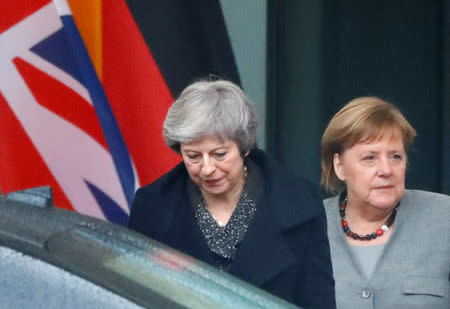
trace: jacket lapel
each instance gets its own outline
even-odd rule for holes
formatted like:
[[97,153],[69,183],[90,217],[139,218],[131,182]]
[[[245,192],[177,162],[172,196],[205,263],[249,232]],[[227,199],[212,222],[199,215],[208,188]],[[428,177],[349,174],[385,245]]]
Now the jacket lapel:
[[196,221],[192,208],[189,204],[187,196],[178,203],[172,218],[170,228],[166,234],[165,239],[163,242],[176,249],[195,258],[211,265],[216,266],[212,255],[204,239],[201,231]]
[[230,269],[230,273],[258,286],[262,285],[291,265],[295,263],[295,257],[282,237],[280,229],[274,221],[270,219],[269,213],[263,207],[259,207],[250,225],[246,236],[240,245],[233,263]]
[[[283,230],[301,223],[306,217],[297,210],[279,214],[277,208],[285,210],[289,208],[290,203],[295,197],[276,194],[273,192],[287,192],[285,183],[281,184],[276,181],[272,182],[267,180],[285,179],[284,175],[279,175],[277,166],[271,166],[267,161],[263,152],[257,150],[251,155],[262,169],[265,177],[265,194],[257,205],[257,210],[244,238],[239,247],[229,272],[234,275],[257,286],[261,286],[289,267],[296,263],[296,259],[282,234]],[[174,217],[171,221],[171,227],[167,234],[165,243],[183,252],[211,265],[217,266],[198,225],[188,199],[186,189],[186,181],[177,184],[178,191],[182,194],[170,197],[176,200],[170,205],[176,205],[173,210]],[[183,179],[187,179],[188,175],[183,167],[182,171],[184,175]]]

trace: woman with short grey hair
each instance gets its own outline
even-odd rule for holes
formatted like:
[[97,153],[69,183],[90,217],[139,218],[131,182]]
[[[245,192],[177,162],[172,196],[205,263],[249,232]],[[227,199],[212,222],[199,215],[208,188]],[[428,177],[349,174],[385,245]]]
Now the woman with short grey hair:
[[180,143],[189,143],[209,135],[217,136],[220,140],[232,139],[236,141],[242,153],[245,153],[255,147],[256,143],[256,137],[257,117],[253,107],[241,89],[233,83],[223,80],[218,80],[213,83],[208,81],[200,81],[187,87],[171,107],[165,119],[163,130],[164,138],[167,145],[176,152],[180,153]]
[[294,178],[256,146],[256,136],[257,118],[252,105],[242,90],[235,84],[222,80],[211,81],[201,80],[187,87],[169,109],[163,128],[164,137],[167,145],[182,156],[182,162],[161,178],[137,191],[133,203],[129,224],[130,228],[238,277],[298,305],[315,308],[335,308],[334,287],[323,206],[317,187],[304,180]]

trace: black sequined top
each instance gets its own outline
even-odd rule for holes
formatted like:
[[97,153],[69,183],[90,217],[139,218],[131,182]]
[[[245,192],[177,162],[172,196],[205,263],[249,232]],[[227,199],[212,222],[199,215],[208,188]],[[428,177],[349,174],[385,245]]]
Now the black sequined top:
[[244,238],[251,222],[257,209],[257,202],[262,193],[262,173],[257,165],[250,161],[246,163],[247,169],[247,175],[246,184],[234,211],[226,225],[222,226],[214,219],[206,207],[206,203],[198,187],[191,181],[188,182],[188,190],[190,202],[194,210],[195,216],[200,229],[209,248],[216,259],[219,270],[228,271],[234,259],[240,243]]

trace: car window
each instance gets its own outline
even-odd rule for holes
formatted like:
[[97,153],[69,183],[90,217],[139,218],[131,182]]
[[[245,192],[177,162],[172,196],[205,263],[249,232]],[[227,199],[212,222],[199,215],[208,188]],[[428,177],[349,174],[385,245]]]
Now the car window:
[[0,246],[0,298],[1,308],[36,309],[34,308],[58,309],[65,308],[69,309],[74,308],[128,308],[133,309],[143,308],[126,299],[69,272],[50,264],[23,254],[12,249]]
[[[17,193],[15,198],[0,196],[0,246],[2,250],[0,258],[0,279],[8,288],[8,292],[4,289],[0,290],[0,308],[8,301],[10,305],[5,308],[46,308],[134,308],[140,306],[153,309],[164,308],[176,309],[181,308],[249,308],[284,309],[297,307],[254,286],[204,263],[126,228],[118,225],[69,211],[53,207],[40,189],[37,194],[31,195],[28,191],[26,198]],[[35,206],[30,205],[31,200]],[[9,298],[4,298],[3,293]]]
[[252,308],[293,308],[294,306],[284,301],[230,275],[219,271],[215,268],[157,242],[138,235],[133,232],[125,233],[112,230],[105,231],[97,228],[79,227],[58,234],[48,240],[46,246],[49,251],[60,260],[70,264],[72,270],[94,280],[107,277],[107,282],[103,282],[113,290],[119,290],[123,293],[131,295],[142,301],[144,306],[161,306],[171,308]]

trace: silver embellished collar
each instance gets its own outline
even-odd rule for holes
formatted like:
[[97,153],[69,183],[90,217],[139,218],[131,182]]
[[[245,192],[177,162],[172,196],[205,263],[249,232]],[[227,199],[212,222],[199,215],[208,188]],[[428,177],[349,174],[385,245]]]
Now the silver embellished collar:
[[203,198],[195,205],[194,210],[197,221],[204,237],[211,251],[220,256],[227,259],[232,260],[235,254],[239,243],[241,242],[245,235],[251,220],[256,210],[256,204],[246,191],[243,191],[235,209],[232,214],[227,224],[224,226],[219,225],[214,219],[206,207],[206,204]]
[[219,264],[220,269],[227,270],[231,264],[237,251],[239,244],[244,238],[251,222],[257,209],[257,203],[262,193],[262,173],[259,167],[251,161],[247,163],[248,173],[246,184],[234,211],[226,225],[222,226],[217,223],[208,210],[204,199],[198,187],[190,180],[188,182],[188,193],[191,205],[193,206],[195,217],[205,240],[210,250],[215,254]]

